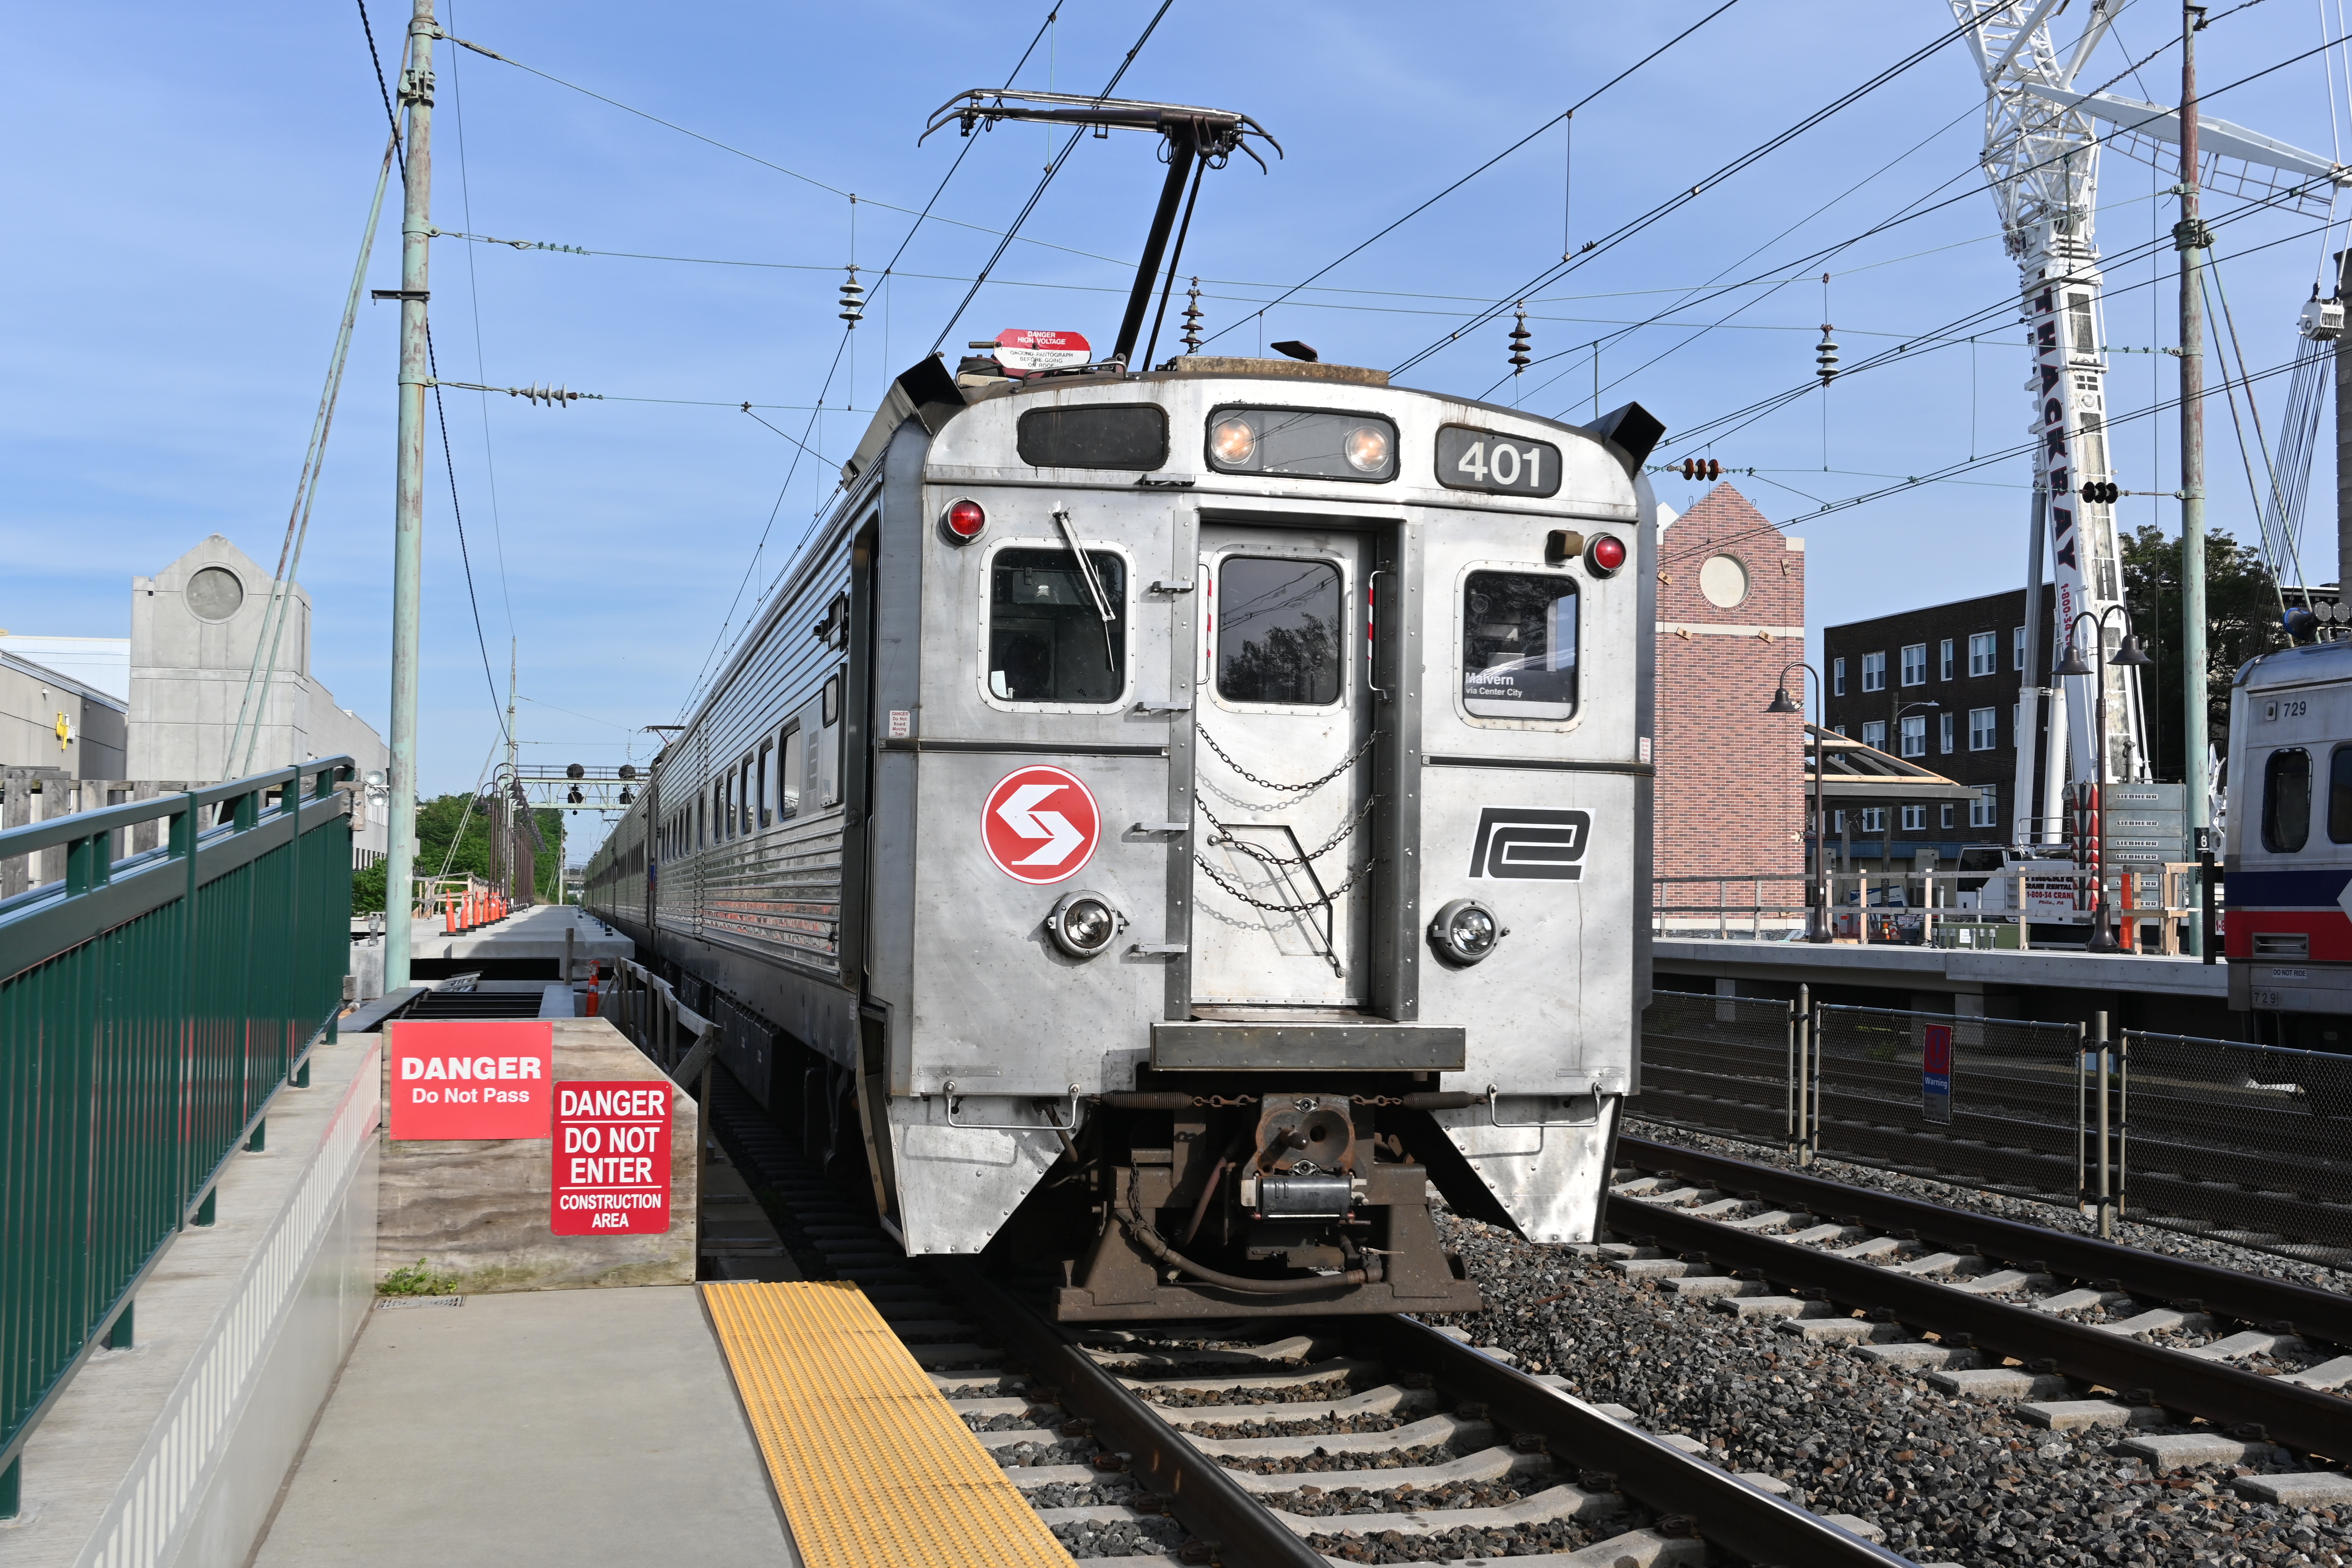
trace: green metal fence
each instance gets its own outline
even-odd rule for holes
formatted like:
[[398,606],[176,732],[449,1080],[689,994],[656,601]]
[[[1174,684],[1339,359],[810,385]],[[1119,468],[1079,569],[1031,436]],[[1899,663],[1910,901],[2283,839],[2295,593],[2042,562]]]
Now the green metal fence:
[[[256,1137],[269,1098],[305,1064],[311,1044],[331,1035],[348,965],[351,857],[348,805],[334,784],[352,775],[347,756],[0,833],[0,860],[63,846],[66,877],[0,902],[0,1492],[12,1489],[17,1448],[90,1348],[123,1321],[139,1282],[179,1227],[209,1222],[211,1190],[232,1153]],[[163,846],[116,862],[112,851],[134,823],[169,819]]]

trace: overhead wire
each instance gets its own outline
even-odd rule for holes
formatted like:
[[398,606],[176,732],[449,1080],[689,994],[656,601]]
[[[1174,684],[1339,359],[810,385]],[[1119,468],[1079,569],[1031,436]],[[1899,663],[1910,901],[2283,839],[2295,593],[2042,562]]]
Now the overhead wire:
[[[516,631],[509,580],[503,555],[503,528],[487,392],[476,395],[481,422],[486,481],[489,497],[494,550],[502,602],[511,636]],[[449,84],[456,132],[462,212],[470,228],[470,188],[464,114],[457,57],[448,59]],[[464,251],[467,268],[468,295],[478,381],[484,378],[484,355],[478,281],[472,247]],[[454,0],[444,0],[454,24]]]

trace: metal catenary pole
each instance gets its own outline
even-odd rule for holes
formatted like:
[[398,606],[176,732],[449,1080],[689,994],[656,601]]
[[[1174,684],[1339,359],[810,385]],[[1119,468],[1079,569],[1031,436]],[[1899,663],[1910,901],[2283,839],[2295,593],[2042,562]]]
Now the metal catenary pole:
[[[2182,14],[2183,61],[2179,118],[2181,217],[2173,233],[2179,256],[2179,357],[2181,477],[2181,560],[2184,745],[2183,768],[2185,826],[2190,837],[2211,822],[2207,796],[2208,689],[2206,638],[2204,454],[2203,450],[2201,269],[2210,236],[2200,217],[2198,110],[2193,37],[2202,23],[2205,6],[2186,4]],[[2192,953],[2202,952],[2202,931],[2191,931]]]
[[415,0],[410,33],[410,63],[403,73],[399,95],[408,112],[400,298],[401,336],[397,414],[389,799],[384,986],[389,993],[410,984],[413,886],[416,852],[416,762],[425,396],[429,381],[426,312],[429,283],[430,132],[433,100],[432,48],[438,30],[431,0]]

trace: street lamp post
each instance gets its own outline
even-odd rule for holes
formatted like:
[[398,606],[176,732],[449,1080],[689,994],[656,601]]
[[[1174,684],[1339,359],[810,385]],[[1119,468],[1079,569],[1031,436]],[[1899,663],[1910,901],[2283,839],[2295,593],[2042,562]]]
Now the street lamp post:
[[2107,894],[2105,851],[2108,841],[2108,765],[2107,682],[2084,656],[2079,639],[2079,628],[2084,620],[2095,621],[2095,637],[2104,650],[2104,626],[2108,615],[2124,616],[2125,636],[2116,654],[2105,661],[2116,667],[2144,667],[2154,663],[2131,631],[2127,606],[2118,602],[2095,615],[2088,609],[2078,613],[2070,624],[2066,656],[2053,674],[2062,678],[2097,677],[2097,691],[2095,707],[2096,810],[2098,815],[2097,848],[2093,868],[2096,912],[2094,931],[2084,951],[2105,953],[2120,951],[2113,931],[2113,912]]
[[[1823,806],[1823,724],[1813,725],[1813,862],[1807,942],[1824,944],[1833,940],[1830,926],[1830,898],[1826,847],[1827,817]],[[1770,714],[1802,714],[1802,708],[1790,698],[1786,687],[1786,676],[1790,669],[1801,669],[1812,678],[1817,713],[1822,710],[1822,685],[1819,674],[1810,664],[1799,660],[1783,668],[1775,697],[1764,710]]]

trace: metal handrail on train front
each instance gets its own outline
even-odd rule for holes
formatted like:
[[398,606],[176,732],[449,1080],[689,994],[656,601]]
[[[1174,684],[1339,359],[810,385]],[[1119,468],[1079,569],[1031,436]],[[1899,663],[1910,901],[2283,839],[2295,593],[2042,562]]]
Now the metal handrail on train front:
[[[1486,1088],[1485,1098],[1491,1123],[1496,1128],[1517,1129],[1566,1127],[1590,1127],[1597,1125],[1601,1119],[1601,1081],[1595,1079],[1589,1092],[1594,1103],[1593,1116],[1587,1120],[1504,1121],[1499,1117],[1499,1089],[1492,1083]],[[1525,1098],[1557,1098],[1573,1100],[1574,1096],[1532,1096]]]
[[1011,1095],[991,1097],[1036,1100],[1048,1106],[1064,1098],[1069,1101],[1069,1121],[1065,1123],[1049,1120],[1037,1123],[992,1124],[955,1121],[955,1102],[958,1098],[971,1095],[972,1090],[960,1090],[954,1079],[942,1084],[941,1093],[946,1101],[945,1111],[948,1125],[958,1130],[973,1130],[1030,1131],[1050,1131],[1067,1135],[1077,1128],[1077,1101],[1082,1090],[1076,1084],[1070,1085],[1066,1095],[1054,1097]]

